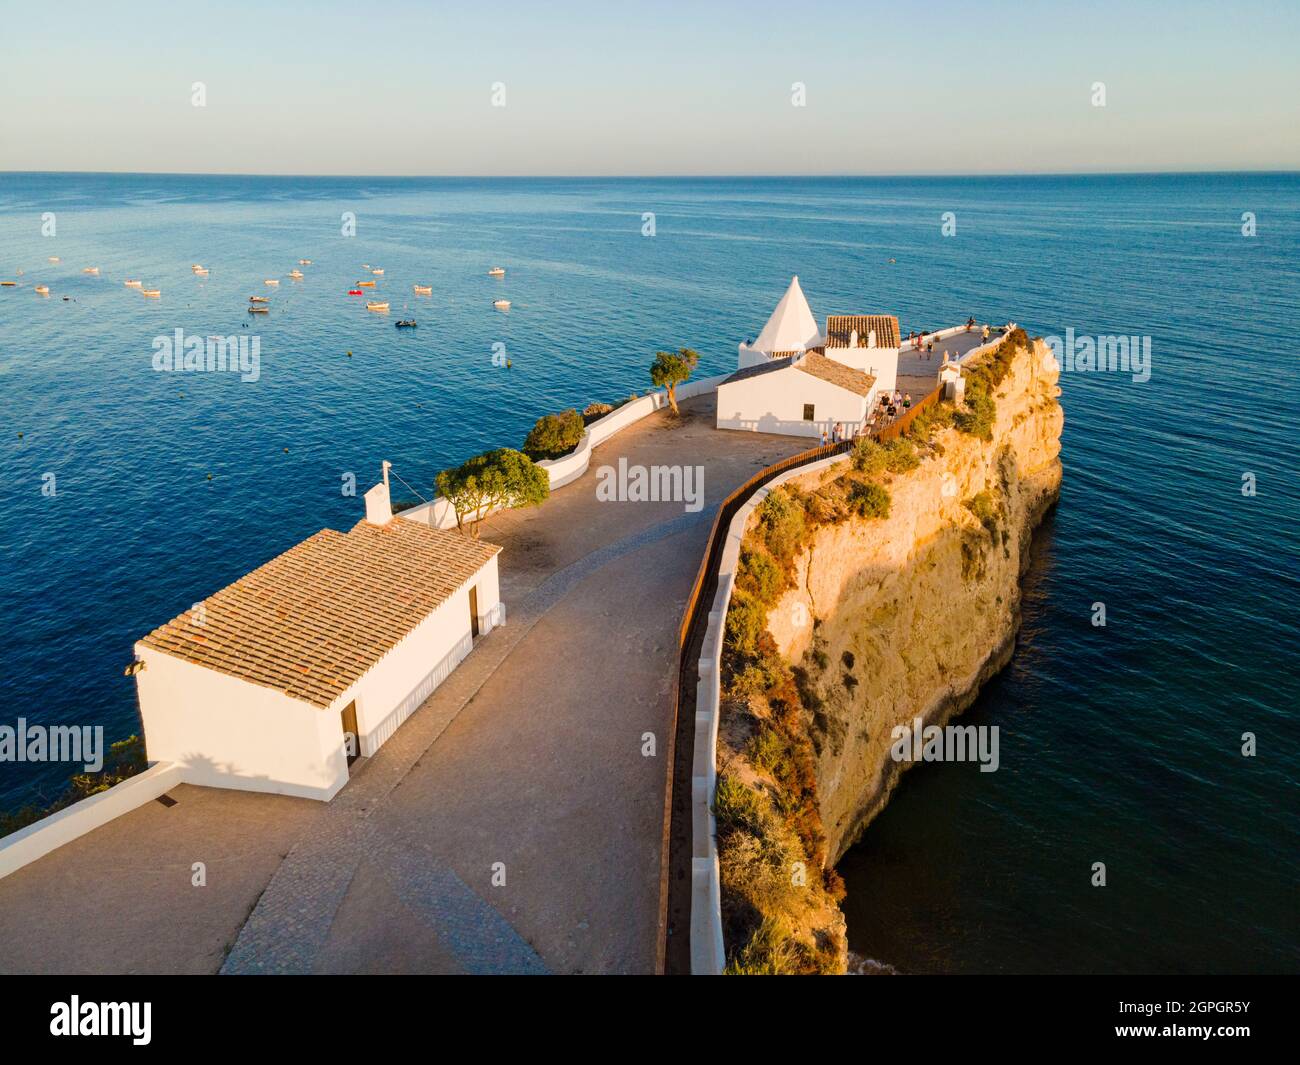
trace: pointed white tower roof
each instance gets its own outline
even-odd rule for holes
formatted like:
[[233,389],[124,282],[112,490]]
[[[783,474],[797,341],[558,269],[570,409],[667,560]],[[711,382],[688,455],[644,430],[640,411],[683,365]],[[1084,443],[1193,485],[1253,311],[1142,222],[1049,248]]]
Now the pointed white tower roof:
[[761,332],[751,347],[764,353],[797,351],[818,345],[821,339],[817,325],[796,275]]

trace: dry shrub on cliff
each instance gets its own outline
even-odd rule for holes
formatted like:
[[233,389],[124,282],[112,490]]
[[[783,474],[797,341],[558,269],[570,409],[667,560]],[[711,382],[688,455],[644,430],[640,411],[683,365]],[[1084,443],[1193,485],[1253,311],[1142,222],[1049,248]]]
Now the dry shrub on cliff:
[[742,782],[737,773],[729,770],[720,775],[714,801],[718,843],[724,939],[729,948],[727,974],[812,974],[836,971],[839,955],[824,924],[836,897],[809,888],[817,886],[817,872],[797,836],[775,802],[770,787]]
[[[955,419],[955,407],[951,402],[941,401],[922,410],[905,430],[905,437],[938,448],[938,445],[933,443],[933,438],[938,432],[952,427]],[[940,447],[938,452],[943,454]]]
[[959,431],[976,437],[987,442],[992,440],[992,430],[996,417],[996,405],[990,390],[990,384],[980,377],[968,377],[965,393],[966,409],[956,412],[954,423]]
[[771,555],[763,551],[749,548],[742,548],[736,572],[735,587],[765,606],[771,606],[786,585],[786,575]]
[[995,393],[1010,371],[1018,355],[1032,350],[1032,342],[1023,329],[1017,328],[994,350],[978,357],[965,368],[965,409],[955,413],[954,423],[960,431],[986,441],[992,441],[992,429],[996,419]]
[[759,508],[758,526],[764,543],[770,553],[788,572],[795,556],[801,547],[805,532],[805,508],[789,486],[780,486],[769,493]]
[[1003,509],[994,499],[991,493],[987,491],[982,491],[969,499],[965,500],[963,505],[972,513],[995,541],[998,539],[999,521]]
[[877,483],[869,482],[854,482],[849,489],[848,498],[850,506],[858,517],[865,518],[884,519],[890,515],[891,498],[887,490]]

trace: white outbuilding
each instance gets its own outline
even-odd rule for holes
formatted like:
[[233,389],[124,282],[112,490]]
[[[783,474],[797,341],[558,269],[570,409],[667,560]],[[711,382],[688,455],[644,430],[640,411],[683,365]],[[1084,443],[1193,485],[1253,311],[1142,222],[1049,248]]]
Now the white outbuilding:
[[329,800],[346,784],[353,760],[372,755],[469,653],[475,639],[501,620],[496,546],[391,515],[385,485],[367,492],[367,518],[345,533],[324,529],[142,638],[135,646],[135,674],[148,758],[182,765],[187,782]]
[[814,437],[834,437],[837,428],[842,438],[850,438],[865,424],[879,389],[873,376],[812,351],[740,369],[717,386],[717,428]]

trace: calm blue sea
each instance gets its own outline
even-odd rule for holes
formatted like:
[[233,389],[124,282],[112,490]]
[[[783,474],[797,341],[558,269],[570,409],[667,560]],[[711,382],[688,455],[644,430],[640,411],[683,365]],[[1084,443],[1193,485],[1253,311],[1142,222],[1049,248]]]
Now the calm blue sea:
[[[645,389],[647,359],[658,347],[696,346],[705,374],[733,367],[738,340],[754,335],[796,271],[816,312],[896,311],[907,331],[966,319],[1016,320],[1036,334],[1134,334],[1152,338],[1151,380],[1110,373],[1063,377],[1065,485],[1028,580],[1024,633],[1015,661],[970,710],[971,721],[1001,728],[1001,771],[933,765],[908,774],[889,807],[844,861],[852,949],[905,971],[1240,971],[1300,969],[1297,927],[1298,628],[1296,310],[1300,303],[1300,175],[815,180],[456,180],[1,174],[0,275],[27,287],[0,290],[0,605],[3,721],[103,724],[112,739],[138,728],[132,682],[122,676],[135,638],[320,527],[348,528],[362,508],[340,491],[348,472],[365,488],[384,459],[426,496],[438,468],[491,445],[517,444],[539,413]],[[152,341],[179,328],[196,335],[257,333],[262,378],[154,372]],[[58,793],[66,769],[0,765],[0,807]],[[369,315],[347,291],[367,263],[384,269],[391,316]],[[285,276],[304,257],[306,280],[269,290],[262,279]],[[162,287],[152,303],[121,285],[128,276]],[[272,314],[251,320],[246,297],[270,292]],[[1093,862],[1106,863],[1108,886],[1090,887]],[[1257,735],[1258,755],[1241,757],[1242,732]],[[1092,603],[1106,603],[1107,627],[1091,626]],[[409,311],[420,328],[399,333],[392,321]],[[956,213],[956,236],[941,236],[941,214]],[[1255,213],[1257,236],[1242,236],[1242,212]],[[346,211],[357,215],[355,237],[339,233]],[[1242,474],[1255,474],[1257,495],[1242,497]],[[412,297],[413,280],[433,285],[432,298]],[[642,236],[643,213],[654,212],[656,236]],[[499,294],[514,301],[508,316],[491,310]],[[54,213],[56,236],[41,235],[43,213]],[[491,365],[499,341],[514,367]],[[509,268],[504,282],[484,276],[494,263]]]

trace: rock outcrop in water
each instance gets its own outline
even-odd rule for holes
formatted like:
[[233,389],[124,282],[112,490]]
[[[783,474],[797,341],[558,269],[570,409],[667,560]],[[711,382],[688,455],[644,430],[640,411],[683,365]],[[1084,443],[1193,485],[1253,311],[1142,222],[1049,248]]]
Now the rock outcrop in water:
[[[842,888],[832,866],[888,800],[901,766],[891,758],[892,730],[919,717],[938,725],[971,704],[982,685],[1010,659],[1019,622],[1020,581],[1034,529],[1057,497],[1061,480],[1058,372],[1045,345],[1016,331],[995,354],[982,356],[968,377],[967,404],[924,413],[911,437],[894,446],[866,448],[855,462],[796,479],[777,491],[752,520],[728,620],[724,675],[726,690],[719,747],[719,845],[728,954],[735,971],[844,971],[847,957],[837,899]],[[821,873],[787,887],[782,867],[802,860]]]

